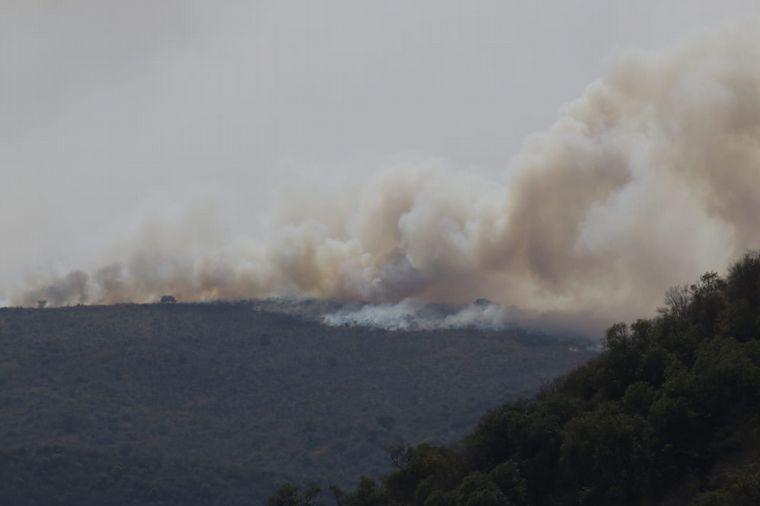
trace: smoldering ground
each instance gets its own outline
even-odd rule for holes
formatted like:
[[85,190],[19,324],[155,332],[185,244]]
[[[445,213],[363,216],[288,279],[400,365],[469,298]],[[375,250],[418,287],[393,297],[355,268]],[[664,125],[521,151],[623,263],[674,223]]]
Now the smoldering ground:
[[188,252],[182,233],[161,233],[161,226],[151,226],[104,259],[100,267],[35,280],[12,296],[12,304],[28,305],[45,298],[55,305],[155,300],[162,293],[172,293],[185,300],[232,299],[286,295],[397,304],[407,298],[462,303],[484,296],[500,305],[575,320],[605,322],[648,315],[661,303],[660,296],[668,286],[689,280],[701,272],[721,268],[746,249],[760,246],[760,47],[760,38],[733,26],[698,36],[661,53],[629,52],[620,56],[603,78],[589,85],[582,97],[566,105],[550,130],[530,137],[510,161],[503,182],[427,162],[415,162],[382,169],[361,185],[321,194],[317,205],[306,194],[280,200],[285,211],[267,233]]

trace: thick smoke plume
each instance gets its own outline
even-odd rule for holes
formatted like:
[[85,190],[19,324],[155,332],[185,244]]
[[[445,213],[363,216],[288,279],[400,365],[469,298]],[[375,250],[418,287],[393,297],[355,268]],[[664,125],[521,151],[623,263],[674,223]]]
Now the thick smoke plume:
[[701,272],[724,267],[731,258],[760,243],[760,39],[740,30],[726,29],[694,39],[663,53],[631,52],[621,56],[603,79],[590,85],[580,98],[564,107],[550,130],[530,137],[509,164],[504,183],[429,164],[412,164],[382,171],[357,188],[346,188],[344,193],[312,205],[303,196],[286,203],[286,217],[274,226],[269,239],[242,239],[211,250],[188,253],[184,242],[159,239],[134,243],[100,269],[43,281],[15,297],[14,303],[29,305],[44,297],[57,305],[84,302],[152,301],[165,292],[187,300],[292,295],[393,304],[408,298],[464,303],[483,296],[503,306],[514,306],[535,312],[601,322],[647,315],[659,304],[666,287],[689,280]]

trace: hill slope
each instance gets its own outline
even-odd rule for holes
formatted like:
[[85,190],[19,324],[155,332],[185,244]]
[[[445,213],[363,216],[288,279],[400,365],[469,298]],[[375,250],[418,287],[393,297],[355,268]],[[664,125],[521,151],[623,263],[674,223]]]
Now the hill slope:
[[[399,469],[377,482],[367,479],[351,494],[339,497],[344,506],[381,505],[611,505],[637,504],[760,505],[760,253],[751,253],[730,268],[726,278],[708,272],[694,286],[673,288],[666,294],[666,305],[658,318],[611,326],[605,340],[606,352],[547,387],[534,400],[509,403],[488,413],[472,433],[454,446],[421,445],[397,448],[394,459]],[[283,488],[271,504],[298,503],[298,491]]]
[[452,330],[429,332],[392,332],[351,327],[328,327],[300,318],[255,309],[257,304],[223,304],[130,305],[49,309],[0,309],[0,501],[4,504],[261,504],[279,481],[305,480],[353,486],[360,474],[377,475],[390,470],[385,448],[403,441],[442,443],[467,433],[484,410],[527,392],[534,392],[542,383],[594,356],[583,349],[571,351],[568,344],[538,339],[517,331],[499,332]]

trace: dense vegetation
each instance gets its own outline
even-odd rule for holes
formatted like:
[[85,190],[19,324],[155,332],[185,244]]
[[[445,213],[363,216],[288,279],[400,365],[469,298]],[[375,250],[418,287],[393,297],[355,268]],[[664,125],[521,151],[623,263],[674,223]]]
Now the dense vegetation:
[[[725,278],[708,272],[694,285],[671,289],[657,318],[611,326],[604,341],[605,350],[602,355],[553,383],[532,400],[512,402],[488,413],[471,434],[453,446],[421,445],[395,448],[391,456],[397,469],[378,482],[365,478],[351,495],[335,491],[341,506],[411,505],[440,506],[459,505],[616,505],[631,504],[760,505],[760,254],[752,252],[730,268]],[[269,500],[271,505],[313,504],[313,495],[293,487],[285,487]]]
[[224,304],[129,305],[40,309],[0,309],[0,505],[204,504],[233,505],[263,504],[278,484],[293,480],[354,487],[360,474],[379,475],[390,470],[385,448],[406,441],[427,441],[438,444],[458,438],[474,427],[482,411],[529,392],[594,355],[583,350],[569,351],[569,344],[543,340],[518,331],[496,332],[453,330],[430,332],[392,332],[345,327],[335,328],[287,315],[258,310],[260,303]]

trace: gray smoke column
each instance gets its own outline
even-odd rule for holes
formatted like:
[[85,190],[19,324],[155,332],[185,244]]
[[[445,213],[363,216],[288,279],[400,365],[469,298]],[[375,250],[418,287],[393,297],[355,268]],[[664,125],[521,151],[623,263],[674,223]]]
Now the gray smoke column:
[[630,52],[620,56],[604,78],[590,85],[580,98],[564,106],[554,126],[527,139],[521,151],[510,161],[503,183],[428,163],[417,163],[382,170],[358,188],[351,187],[319,201],[320,213],[304,195],[285,203],[287,211],[266,238],[240,238],[232,243],[189,254],[183,241],[139,239],[84,279],[43,280],[14,298],[16,303],[29,304],[46,296],[56,303],[150,301],[167,292],[186,300],[292,295],[394,303],[410,298],[462,303],[483,296],[501,305],[577,320],[606,322],[646,315],[658,305],[667,286],[688,281],[703,271],[723,268],[731,258],[760,243],[760,39],[740,29],[729,28],[696,37],[663,53]]

